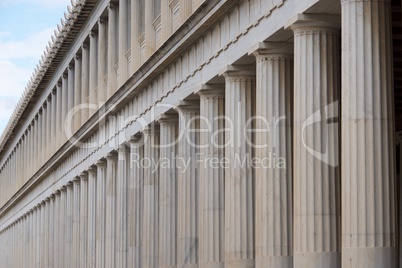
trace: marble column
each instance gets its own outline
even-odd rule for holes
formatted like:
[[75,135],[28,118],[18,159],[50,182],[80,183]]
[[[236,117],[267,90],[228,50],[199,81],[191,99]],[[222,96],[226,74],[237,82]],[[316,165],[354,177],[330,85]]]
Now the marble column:
[[[98,76],[99,71],[98,58],[98,32],[92,30],[90,33],[90,50],[89,54],[90,59],[89,82],[89,103],[92,104],[98,104],[98,93],[99,89]],[[89,116],[91,116],[97,111],[95,110],[90,108],[89,111]]]
[[323,21],[313,16],[301,16],[290,26],[294,32],[294,68],[295,72],[294,91],[294,204],[294,267],[340,268],[340,207],[339,148],[339,129],[335,123],[338,117],[340,77],[339,72],[339,22]]
[[[75,74],[81,74],[81,75],[75,75],[74,94],[74,106],[76,107],[82,103],[81,101],[82,74],[82,59],[81,54],[77,54],[75,57]],[[74,117],[73,123],[74,121],[74,132],[76,132],[81,126],[81,110],[76,110],[76,114],[75,112],[73,119]]]
[[251,69],[247,67],[235,66],[227,66],[222,74],[225,78],[226,87],[225,94],[225,114],[228,118],[225,123],[226,128],[230,127],[230,131],[225,135],[227,145],[225,149],[225,155],[229,162],[225,171],[225,265],[228,267],[239,267],[250,268],[255,266],[254,256],[255,254],[254,241],[254,219],[255,215],[254,200],[254,171],[249,161],[253,158],[252,137],[250,130],[251,126],[246,123],[255,113],[255,69]]
[[118,22],[118,18],[119,6],[114,2],[110,2],[108,8],[108,12],[109,16],[108,19],[108,47],[107,52],[108,58],[107,56],[108,62],[108,79],[107,94],[107,98],[111,97],[117,89],[117,77],[116,66],[118,63]]
[[199,171],[197,165],[197,155],[200,150],[196,147],[199,143],[199,134],[195,130],[199,129],[199,102],[183,101],[178,108],[179,116],[179,125],[180,137],[178,143],[177,169],[178,175],[178,208],[177,263],[178,267],[182,267],[193,268],[198,267],[199,255],[199,193]]
[[44,138],[43,136],[43,142],[46,143],[46,148],[45,159],[43,159],[43,165],[53,154],[52,150],[51,137],[52,119],[53,113],[52,115],[51,99],[51,95],[49,95],[47,99],[47,104],[46,102],[47,107],[46,112],[47,110],[46,119],[46,128],[45,130],[46,134]]
[[180,5],[180,14],[181,22],[184,23],[192,13],[192,0],[180,0],[179,7]]
[[128,239],[127,219],[128,215],[127,211],[128,197],[128,174],[129,170],[128,167],[130,159],[129,152],[127,146],[123,144],[119,146],[118,153],[118,161],[116,183],[117,196],[116,205],[116,236],[117,240],[116,249],[116,267],[120,267],[123,268],[127,267]]
[[59,138],[60,140],[60,145],[61,147],[64,143],[66,139],[65,128],[65,121],[68,111],[68,74],[67,72],[62,74],[62,89],[61,104],[62,108],[61,115],[61,119],[60,126],[61,130]]
[[72,216],[73,223],[72,230],[72,252],[71,261],[72,267],[81,267],[80,264],[80,253],[83,249],[80,248],[80,240],[85,238],[81,236],[80,231],[80,226],[82,218],[80,216],[80,208],[81,210],[80,201],[80,192],[81,182],[79,177],[75,177],[73,181],[73,193]]
[[145,16],[145,26],[144,24],[145,32],[145,58],[147,59],[155,52],[156,48],[156,34],[155,29],[153,23],[156,17],[155,16],[155,1],[153,0],[148,0],[150,1],[145,1],[145,8],[144,12]]
[[[50,268],[55,266],[55,258],[54,258],[56,253],[55,250],[55,225],[56,221],[55,210],[55,196],[53,193],[50,197],[49,206],[49,215],[48,213],[49,228],[48,230],[49,234],[48,236],[49,240],[47,245],[48,247],[48,253],[47,257],[48,261],[48,266],[46,267]],[[25,263],[23,267],[28,267]]]
[[[90,51],[89,44],[85,43],[83,43],[81,48],[82,54],[82,59],[81,86],[81,103],[85,105],[88,105],[89,101],[89,83],[90,79],[89,78],[91,65],[90,67]],[[89,111],[88,107],[87,107],[80,109],[81,113],[81,126],[85,124],[89,118]]]
[[224,210],[225,202],[225,171],[221,163],[224,157],[224,152],[225,134],[224,130],[225,124],[224,116],[225,110],[225,86],[214,86],[202,85],[201,90],[197,92],[200,96],[200,137],[199,188],[200,199],[199,208],[199,243],[200,247],[199,256],[199,267],[212,268],[224,267],[225,249],[224,241],[225,239],[225,214]]
[[365,1],[343,0],[342,5],[342,118],[341,126],[342,132],[342,177],[342,268],[363,268],[386,267],[394,268],[398,266],[397,246],[397,219],[396,207],[394,117],[393,70],[391,19],[391,0],[369,0]]
[[44,201],[42,201],[40,205],[40,211],[38,225],[38,242],[37,244],[39,248],[39,253],[37,257],[39,261],[39,267],[44,267],[45,261],[45,253],[46,253],[44,249],[45,249],[44,244],[45,246],[45,235],[44,237],[45,228],[44,230],[45,224],[45,214],[46,206]]
[[105,264],[106,262],[106,267],[115,267],[116,255],[116,206],[116,187],[117,165],[117,155],[114,153],[109,153],[106,158],[107,162],[106,175],[106,213],[105,217],[106,221],[106,243],[105,247],[106,253]]
[[130,229],[128,245],[129,243],[128,254],[128,267],[142,267],[142,233],[144,194],[144,172],[140,161],[143,159],[143,145],[140,136],[134,136],[130,141],[130,173],[129,186],[128,223],[128,231]]
[[100,18],[98,21],[98,34],[99,32],[98,41],[98,94],[97,98],[99,107],[101,107],[107,99],[107,86],[105,80],[107,73],[108,68],[107,61],[107,45],[108,27],[108,23],[107,18]]
[[52,136],[51,138],[51,142],[52,154],[53,154],[56,152],[57,148],[57,127],[56,129],[57,121],[57,100],[56,89],[54,89],[52,90],[51,111],[51,125],[50,123]]
[[97,227],[97,171],[96,166],[91,166],[88,170],[88,250],[87,252],[88,268],[96,268],[96,249]]
[[76,194],[75,197],[77,204],[79,204],[79,223],[77,224],[79,228],[79,238],[77,248],[79,248],[79,251],[77,251],[78,262],[79,266],[77,267],[88,267],[88,228],[89,230],[88,223],[88,212],[89,214],[88,205],[88,173],[83,171],[80,175],[80,179],[79,190]]
[[126,82],[128,75],[128,61],[126,55],[128,51],[129,47],[130,34],[128,30],[129,23],[131,23],[129,20],[129,12],[132,11],[128,9],[130,0],[119,0],[119,32],[118,36],[119,40],[118,39],[119,51],[119,77],[118,88]]
[[255,252],[256,267],[260,268],[267,267],[274,267],[293,268],[293,196],[292,157],[292,132],[293,116],[292,112],[293,80],[293,44],[285,43],[260,43],[253,50],[256,60],[256,113],[257,117],[255,139],[255,157],[261,161],[256,170],[256,199],[256,223],[255,237],[256,245]]
[[106,240],[106,161],[101,160],[96,163],[97,167],[97,178],[96,182],[97,192],[96,222],[96,263],[95,267],[100,268],[106,268],[105,261],[106,250],[105,246]]
[[58,248],[58,266],[56,267],[65,267],[66,249],[67,245],[66,240],[66,228],[67,230],[66,221],[67,220],[66,213],[66,207],[67,201],[66,203],[67,190],[66,186],[63,186],[60,190],[60,194],[59,211],[58,209],[59,217],[59,223]]
[[142,33],[140,32],[143,27],[142,26],[144,16],[143,12],[144,8],[142,5],[144,1],[136,0],[131,0],[131,63],[132,67],[131,68],[133,73],[140,67],[141,63],[141,48],[139,43],[139,39]]
[[66,198],[66,213],[64,239],[64,253],[63,251],[64,257],[64,267],[73,267],[73,261],[72,257],[73,247],[72,241],[73,243],[73,204],[74,198],[73,185],[72,181],[71,181],[67,183]]
[[[74,108],[75,100],[74,92],[75,80],[75,69],[74,62],[73,62],[68,65],[68,100],[66,100],[67,102],[67,113],[68,113]],[[73,125],[73,121],[72,120],[72,125],[65,126],[67,127],[65,128],[70,130],[73,129],[74,123]]]
[[145,137],[144,152],[144,206],[142,239],[143,247],[142,255],[143,267],[156,268],[160,266],[158,266],[159,224],[159,169],[153,165],[159,160],[159,151],[158,147],[159,143],[159,130],[155,125],[151,125],[143,132]]
[[60,220],[60,216],[61,202],[60,204],[61,198],[61,191],[59,190],[55,192],[54,207],[54,256],[53,260],[54,264],[54,267],[59,267],[60,263],[60,242],[62,238],[61,227],[62,222]]
[[172,11],[170,7],[170,1],[162,0],[161,3],[161,31],[162,31],[161,35],[162,43],[166,41],[170,36],[172,33],[172,27],[173,29],[172,20]]
[[[160,155],[161,163],[159,178],[159,205],[160,209],[159,222],[159,267],[171,268],[175,268],[177,264],[177,180],[176,163],[175,158],[177,154],[177,144],[176,140],[178,136],[178,115],[163,115],[158,121],[160,125]],[[162,166],[165,161],[167,164]]]

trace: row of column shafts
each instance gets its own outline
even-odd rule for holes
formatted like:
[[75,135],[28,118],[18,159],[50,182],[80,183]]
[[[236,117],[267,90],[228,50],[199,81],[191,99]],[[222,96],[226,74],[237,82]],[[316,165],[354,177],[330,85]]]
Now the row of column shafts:
[[[226,82],[224,86],[203,86],[199,92],[200,100],[181,102],[179,114],[166,114],[141,134],[148,141],[141,145],[141,136],[136,136],[110,153],[32,209],[0,234],[1,260],[8,267],[290,267],[348,267],[352,268],[398,267],[398,238],[393,115],[392,54],[389,1],[345,1],[342,8],[342,69],[340,65],[340,25],[319,16],[304,16],[290,25],[294,33],[294,44],[262,44],[252,52],[256,58],[256,71],[243,66],[230,66],[222,72]],[[267,168],[254,168],[250,165],[237,165],[235,159],[250,155],[261,159],[271,154],[284,158],[286,165]],[[136,159],[160,159],[190,159],[188,167],[173,165],[155,170],[136,164]],[[249,132],[245,127],[253,114],[274,121],[278,132]],[[196,159],[199,153],[205,158],[228,158],[227,168],[208,165],[200,166]],[[230,135],[222,131],[228,127],[225,119],[215,119],[224,114],[233,124]],[[176,146],[156,146],[173,143],[181,130],[188,138],[179,139]],[[211,133],[217,144],[234,143],[224,148],[212,146]],[[257,130],[267,128],[261,120],[254,123]],[[254,148],[245,137],[257,144],[265,144],[265,148]],[[339,128],[329,125],[337,119]],[[208,145],[199,148],[190,143]],[[199,114],[207,120],[195,119]],[[194,129],[209,129],[197,133]]]
[[[118,88],[125,83],[129,76],[137,70],[155,51],[204,1],[200,0],[187,0],[173,1],[167,6],[168,1],[152,0],[121,0],[110,3],[107,9],[107,16],[101,17],[75,57],[64,73],[51,93],[45,101],[10,155],[0,170],[0,179],[1,187],[9,194],[5,194],[0,197],[0,204],[3,204],[34,175],[67,140],[66,133],[74,133],[110,98]],[[85,109],[78,110],[73,116],[71,124],[67,125],[62,124],[69,113],[82,104]],[[23,167],[17,163],[27,162],[28,166]],[[159,19],[159,24],[155,25],[154,21]],[[15,182],[14,177],[20,178]],[[34,161],[26,161],[30,158]]]

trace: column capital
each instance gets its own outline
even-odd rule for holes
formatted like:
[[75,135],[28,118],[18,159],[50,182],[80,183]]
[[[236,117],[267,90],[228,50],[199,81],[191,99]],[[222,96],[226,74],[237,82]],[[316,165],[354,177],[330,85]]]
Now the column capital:
[[293,58],[294,50],[294,45],[293,43],[285,42],[259,42],[250,48],[248,55],[253,55],[257,57],[260,56],[274,56],[282,55],[291,58]]
[[93,174],[97,173],[97,166],[95,165],[93,165],[89,167],[87,171],[88,171],[88,174]]
[[68,68],[69,70],[73,70],[75,66],[75,65],[74,61],[73,61],[69,63]]
[[101,159],[96,162],[96,166],[99,168],[100,167],[106,167],[106,160],[102,158],[103,159]]
[[326,28],[327,29],[339,30],[341,26],[341,15],[319,14],[297,14],[286,22],[284,26],[285,30],[290,28],[295,31],[302,29]]
[[159,126],[157,124],[153,123],[151,123],[151,124],[145,127],[142,132],[146,135],[159,134]]
[[81,49],[88,49],[89,47],[89,43],[84,43],[81,45]]
[[79,178],[82,180],[84,180],[88,179],[88,172],[86,171],[84,171],[79,174]]
[[115,161],[117,160],[117,155],[116,151],[112,151],[108,153],[107,152],[106,159],[108,161],[112,161],[110,160]]
[[132,145],[137,145],[135,146],[139,145],[139,143],[143,140],[142,133],[138,133],[134,135],[130,138],[129,142],[130,146],[131,149]]
[[177,114],[163,114],[156,118],[156,121],[161,124],[177,124],[179,121],[179,115]]
[[100,17],[98,20],[98,24],[107,23],[108,19],[107,17]]
[[81,60],[82,55],[80,54],[76,54],[74,57],[75,60]]
[[175,110],[179,111],[177,112],[183,111],[188,112],[195,111],[199,111],[200,107],[200,104],[198,100],[180,100],[175,106]]
[[96,30],[91,30],[89,34],[90,37],[94,37],[98,35],[98,31]]
[[216,84],[202,84],[198,86],[194,92],[194,93],[199,95],[202,98],[209,98],[213,97],[224,98],[225,94],[225,86],[223,83],[222,85]]
[[118,147],[118,151],[117,149],[119,155],[121,154],[125,154],[129,152],[128,147],[127,148],[126,144],[122,143],[124,144],[120,144]]
[[256,73],[256,70],[255,65],[228,65],[224,67],[224,68],[220,70],[219,75],[225,77],[225,78],[234,77],[255,77]]

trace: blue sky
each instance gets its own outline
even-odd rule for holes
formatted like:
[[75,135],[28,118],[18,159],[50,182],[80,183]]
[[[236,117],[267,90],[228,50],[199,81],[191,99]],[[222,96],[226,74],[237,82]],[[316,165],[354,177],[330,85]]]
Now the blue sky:
[[60,18],[65,16],[63,14],[67,9],[67,5],[71,5],[70,0],[0,0],[0,133],[2,133],[14,108],[23,92],[32,74],[35,67],[38,62],[56,27],[60,22]]

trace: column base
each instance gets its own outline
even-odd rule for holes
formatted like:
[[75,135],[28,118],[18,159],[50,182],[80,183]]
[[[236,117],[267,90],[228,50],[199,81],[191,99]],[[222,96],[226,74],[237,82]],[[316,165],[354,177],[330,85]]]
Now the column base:
[[201,263],[199,264],[199,268],[224,268],[225,266],[223,262],[208,262],[206,263]]
[[228,268],[255,268],[255,260],[253,259],[244,259],[240,260],[226,260],[225,263],[225,267]]
[[279,268],[293,268],[293,256],[263,256],[259,257],[256,257],[256,268],[264,268],[268,267]]
[[319,252],[317,253],[296,253],[294,256],[294,266],[295,268],[299,267],[304,268],[304,267],[315,268],[339,268],[341,263],[341,254],[338,252]]
[[381,267],[397,268],[398,261],[398,257],[397,248],[393,247],[392,248],[388,247],[388,248],[383,247],[381,248],[343,248],[342,255],[342,268],[383,268]]

